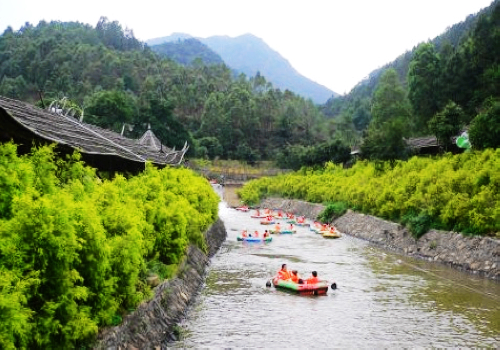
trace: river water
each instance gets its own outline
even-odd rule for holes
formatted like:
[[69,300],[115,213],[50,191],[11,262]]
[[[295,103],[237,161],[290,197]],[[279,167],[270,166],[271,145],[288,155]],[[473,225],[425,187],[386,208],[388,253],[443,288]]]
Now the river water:
[[[488,347],[497,348],[500,344],[500,283],[476,277],[441,266],[383,251],[366,242],[346,235],[336,240],[327,240],[305,228],[298,228],[298,234],[275,236],[270,244],[246,244],[236,241],[237,234],[243,229],[264,231],[265,227],[259,224],[259,220],[250,218],[250,213],[243,213],[227,207],[226,202],[220,202],[219,212],[228,232],[228,238],[209,265],[206,282],[181,325],[181,339],[167,347],[197,348],[202,347],[222,348],[245,347],[274,348],[341,348]],[[338,289],[328,291],[327,296],[299,296],[266,287],[266,283],[283,264],[287,263],[289,269],[295,269],[306,278],[316,269],[320,278],[337,283]]]

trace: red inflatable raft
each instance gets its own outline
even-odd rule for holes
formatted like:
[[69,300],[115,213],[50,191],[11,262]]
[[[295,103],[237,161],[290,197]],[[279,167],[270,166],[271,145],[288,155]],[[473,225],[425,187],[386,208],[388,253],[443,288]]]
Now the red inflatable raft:
[[[290,281],[275,278],[271,281],[275,288],[283,289],[301,295],[325,295],[328,290],[328,281],[320,281],[315,284],[300,284]],[[332,289],[336,289],[336,285],[334,282],[332,285]]]

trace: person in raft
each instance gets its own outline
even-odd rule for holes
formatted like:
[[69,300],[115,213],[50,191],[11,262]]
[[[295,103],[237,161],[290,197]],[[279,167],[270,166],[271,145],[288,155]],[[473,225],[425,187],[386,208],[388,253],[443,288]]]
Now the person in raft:
[[247,237],[247,230],[243,230],[242,233],[242,237],[245,237],[243,238]]
[[307,284],[315,284],[319,282],[319,280],[317,276],[317,271],[312,271],[312,276],[306,280]]
[[281,227],[279,223],[276,223],[275,228],[275,230],[274,231],[278,233],[281,231]]
[[298,271],[296,270],[292,270],[291,277],[290,277],[292,282],[300,284],[302,284],[305,282],[300,278],[298,276]]
[[259,234],[257,230],[255,230],[254,233],[254,237],[259,237]]
[[265,230],[265,231],[263,235],[264,239],[265,238],[269,237],[269,233],[268,230]]
[[289,280],[291,276],[288,270],[287,269],[287,265],[283,263],[281,268],[277,273],[277,278],[280,279],[285,280]]

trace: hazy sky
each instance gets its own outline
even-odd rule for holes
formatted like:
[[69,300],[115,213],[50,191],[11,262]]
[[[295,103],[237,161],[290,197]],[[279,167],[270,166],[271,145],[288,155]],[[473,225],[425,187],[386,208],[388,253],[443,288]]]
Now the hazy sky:
[[260,37],[271,47],[287,59],[300,73],[338,93],[346,93],[373,70],[391,61],[420,42],[431,39],[445,31],[447,27],[464,20],[466,16],[490,5],[493,0],[278,0],[143,0],[139,1],[93,0],[78,1],[66,0],[0,0],[0,34],[10,25],[16,31],[27,21],[35,25],[41,20],[79,21],[95,26],[101,16],[106,16],[111,21],[119,21],[122,26],[132,29],[138,39],[143,40],[169,35],[174,32],[181,32],[200,37],[216,35],[228,35],[232,37],[247,33]]

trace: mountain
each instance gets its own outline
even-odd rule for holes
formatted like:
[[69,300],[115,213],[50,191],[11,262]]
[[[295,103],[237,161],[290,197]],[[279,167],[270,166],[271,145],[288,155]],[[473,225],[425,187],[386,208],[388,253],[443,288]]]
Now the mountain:
[[[218,54],[229,67],[245,74],[250,77],[255,76],[258,71],[262,75],[276,87],[283,90],[287,89],[305,97],[310,98],[316,103],[324,103],[333,96],[338,96],[338,94],[323,86],[305,77],[295,70],[290,63],[277,52],[272,49],[261,39],[251,34],[246,34],[233,38],[226,36],[214,36],[206,38],[197,38]],[[151,45],[189,38],[189,34],[175,33],[172,36],[148,40],[146,44]]]
[[196,59],[200,59],[205,65],[216,64],[225,64],[221,57],[206,45],[194,38],[187,38],[183,40],[179,38],[177,41],[167,42],[157,45],[152,46],[151,49],[163,57],[167,57],[183,65],[191,65]]

